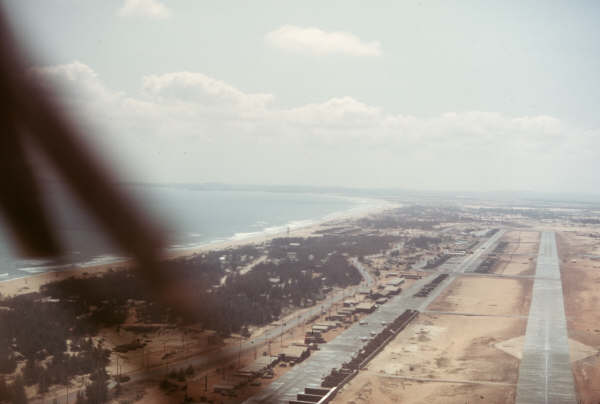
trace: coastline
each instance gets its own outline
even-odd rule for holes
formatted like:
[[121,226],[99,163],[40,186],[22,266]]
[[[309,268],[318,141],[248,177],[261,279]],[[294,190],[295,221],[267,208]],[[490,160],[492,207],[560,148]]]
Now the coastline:
[[[279,237],[288,236],[286,224],[281,226],[277,226],[278,230],[274,231],[264,230],[260,232],[250,233],[242,233],[249,235],[245,237],[236,237],[236,235],[224,240],[199,244],[195,246],[176,248],[167,248],[165,254],[165,259],[174,259],[209,251],[217,251],[240,246],[252,244],[259,244]],[[352,220],[401,206],[400,204],[390,202],[382,200],[370,199],[373,201],[378,201],[378,205],[368,205],[360,207],[355,207],[342,211],[331,213],[320,219],[312,221],[303,221],[309,223],[292,228],[290,227],[289,236],[300,237],[306,237],[312,234],[322,226],[332,226],[348,220]]]
[[[245,237],[236,237],[239,233],[225,240],[210,242],[188,247],[171,247],[164,250],[162,258],[168,260],[193,256],[209,251],[218,251],[253,244],[261,244],[270,240],[284,236],[307,237],[314,235],[316,231],[322,228],[341,224],[345,222],[378,213],[401,206],[400,204],[372,198],[359,198],[363,200],[369,200],[377,203],[361,206],[356,206],[346,210],[331,213],[322,218],[303,225],[299,225],[295,228],[290,228],[289,234],[285,225],[277,227],[278,231],[265,231],[253,233],[241,233],[249,235]],[[53,270],[11,279],[0,280],[0,297],[9,297],[29,293],[38,292],[43,285],[56,281],[64,280],[73,276],[95,276],[111,270],[127,269],[135,264],[132,258],[126,257],[109,262],[98,264],[74,264],[59,270]]]

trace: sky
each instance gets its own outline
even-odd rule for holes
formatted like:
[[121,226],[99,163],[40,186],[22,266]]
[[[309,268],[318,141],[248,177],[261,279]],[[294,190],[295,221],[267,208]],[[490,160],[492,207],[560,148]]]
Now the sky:
[[27,74],[54,88],[57,98],[80,124],[85,137],[124,181],[307,185],[452,191],[521,191],[599,193],[600,174],[600,3],[593,1],[443,1],[257,1],[247,2],[176,0],[21,0],[2,3],[18,39],[30,52]]

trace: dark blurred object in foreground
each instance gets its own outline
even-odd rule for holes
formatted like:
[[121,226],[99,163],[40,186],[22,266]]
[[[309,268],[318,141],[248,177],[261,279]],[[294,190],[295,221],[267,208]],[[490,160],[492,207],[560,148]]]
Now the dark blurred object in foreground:
[[162,239],[159,233],[149,225],[140,208],[132,203],[113,183],[113,179],[98,161],[97,157],[80,141],[82,137],[75,124],[64,115],[47,86],[41,85],[25,74],[26,61],[11,32],[4,12],[0,10],[0,123],[0,210],[19,245],[21,254],[30,257],[55,257],[61,254],[62,246],[44,201],[36,174],[29,163],[27,144],[31,143],[42,153],[81,204],[121,250],[132,256],[141,269],[150,286],[161,294],[163,298],[180,307],[183,300],[180,292],[175,293],[174,282],[159,268]]

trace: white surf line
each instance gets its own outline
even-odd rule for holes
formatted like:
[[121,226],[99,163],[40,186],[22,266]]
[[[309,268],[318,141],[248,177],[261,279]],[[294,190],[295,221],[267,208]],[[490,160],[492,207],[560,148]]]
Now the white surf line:
[[541,236],[532,297],[523,350],[523,357],[520,364],[516,400],[516,404],[547,403],[576,403],[573,373],[571,368],[566,321],[558,257],[554,232],[544,232]]

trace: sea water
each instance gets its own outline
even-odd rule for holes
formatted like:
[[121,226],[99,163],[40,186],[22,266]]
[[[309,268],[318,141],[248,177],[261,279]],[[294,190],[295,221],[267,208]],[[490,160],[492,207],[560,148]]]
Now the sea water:
[[[241,240],[263,234],[276,234],[306,226],[356,210],[367,210],[382,202],[370,199],[310,193],[276,192],[253,190],[208,190],[182,186],[151,186],[127,185],[123,190],[139,199],[154,218],[158,218],[171,249],[185,249],[228,240]],[[5,225],[0,226],[0,281],[76,266],[85,266],[122,261],[126,257],[103,234],[99,229],[66,194],[61,187],[52,186],[46,196],[53,208],[52,215],[60,236],[66,246],[64,256],[59,260],[24,259],[19,257]]]

